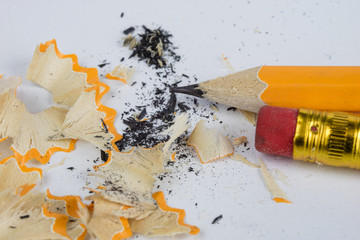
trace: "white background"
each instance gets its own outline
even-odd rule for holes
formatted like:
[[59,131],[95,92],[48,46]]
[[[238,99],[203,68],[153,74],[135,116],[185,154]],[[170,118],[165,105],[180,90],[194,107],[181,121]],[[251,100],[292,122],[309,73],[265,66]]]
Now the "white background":
[[[221,55],[226,54],[236,71],[260,65],[359,65],[360,44],[360,1],[185,1],[10,1],[0,0],[0,74],[7,76],[17,75],[24,78],[36,44],[55,38],[61,52],[65,54],[74,53],[78,55],[80,66],[95,67],[105,59],[112,64],[98,70],[103,75],[119,64],[122,57],[127,58],[131,52],[120,45],[123,37],[122,31],[128,27],[145,24],[150,27],[160,26],[174,34],[173,40],[183,58],[176,66],[177,72],[197,77],[201,81],[227,74],[228,70],[220,60]],[[202,166],[196,156],[178,163],[170,182],[159,182],[170,206],[186,209],[186,222],[198,226],[202,231],[196,236],[185,235],[174,239],[358,239],[360,234],[360,171],[319,166],[260,154],[253,147],[254,129],[240,113],[228,113],[225,106],[219,106],[218,118],[223,119],[224,124],[210,123],[232,139],[244,135],[249,138],[251,148],[247,152],[243,146],[235,150],[255,163],[262,156],[270,170],[278,169],[288,177],[287,184],[277,181],[293,204],[275,203],[266,189],[259,170],[230,159],[222,160]],[[90,186],[96,186],[86,174],[92,160],[99,156],[99,151],[87,143],[78,142],[73,154],[55,153],[50,163],[58,163],[65,157],[65,164],[45,172],[42,187],[57,195],[70,194],[85,196],[88,191],[83,189],[84,183],[90,181]],[[19,89],[18,97],[26,103],[29,110],[35,113],[51,105],[51,96],[44,90],[24,80],[24,84]],[[122,112],[124,102],[134,97],[135,88],[100,78],[112,87],[112,91],[105,97],[104,103]],[[127,64],[135,66],[136,72],[132,80],[150,81],[143,71],[151,71],[145,64],[134,61],[124,60]],[[201,100],[200,106],[210,112],[207,100]],[[198,176],[187,171],[189,166],[200,171]],[[220,214],[224,217],[216,224],[211,224],[212,220]],[[123,128],[118,117],[115,123],[120,133]],[[192,123],[196,122],[199,116],[193,116]],[[187,101],[184,96],[179,96],[180,101]],[[66,170],[74,165],[75,171]],[[119,17],[124,11],[124,18]]]

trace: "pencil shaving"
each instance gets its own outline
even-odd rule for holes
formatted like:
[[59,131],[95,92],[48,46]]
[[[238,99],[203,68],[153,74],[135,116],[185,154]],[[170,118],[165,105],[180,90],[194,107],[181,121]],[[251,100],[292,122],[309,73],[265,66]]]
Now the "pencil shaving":
[[41,177],[39,173],[37,172],[33,172],[25,173],[27,172],[22,172],[17,163],[15,159],[16,158],[10,158],[9,161],[2,165],[0,165],[0,178],[1,176],[0,192],[12,187],[16,187],[16,193],[20,195],[24,195],[29,191],[40,181]]
[[246,136],[242,136],[242,137],[234,139],[233,142],[233,143],[235,146],[239,146],[245,143],[248,143],[247,137]]
[[60,53],[58,54],[64,58],[59,57],[57,52],[56,41],[51,41],[36,47],[32,60],[27,71],[26,78],[38,84],[51,92],[54,100],[58,104],[70,107],[74,105],[83,90],[92,85],[87,82],[87,73],[73,70],[73,65],[74,63],[73,58],[77,59],[75,55],[63,55]]
[[127,83],[133,74],[134,73],[134,69],[133,68],[129,68],[119,65],[113,69],[110,73],[106,74],[106,78],[110,79],[111,80],[117,80],[125,83],[126,85]]
[[170,139],[165,143],[163,150],[164,154],[166,155],[171,144],[180,136],[191,126],[187,124],[189,118],[189,114],[187,113],[183,113],[176,117],[174,121],[174,124],[168,128],[168,129],[161,133],[163,135],[170,135]]
[[206,129],[204,120],[200,120],[197,124],[190,136],[188,140],[187,144],[194,147],[196,150],[200,159],[201,163],[208,163],[217,159],[219,159],[233,154],[234,151],[231,142],[225,137],[218,133],[216,129]]
[[[81,217],[82,221],[91,229],[93,235],[98,237],[102,234],[110,234],[101,229],[95,229],[104,224],[99,221],[106,221],[110,218],[112,223],[116,223],[117,234],[128,234],[127,227],[123,228],[125,221],[129,221],[129,223],[133,232],[148,235],[173,235],[185,232],[191,232],[192,226],[183,223],[183,213],[179,215],[176,211],[173,213],[172,209],[161,211],[162,202],[154,198],[152,191],[155,180],[155,176],[165,172],[164,165],[165,158],[163,156],[164,144],[160,144],[155,147],[150,149],[141,148],[139,147],[128,153],[113,152],[109,157],[108,162],[98,167],[98,174],[102,175],[101,186],[104,186],[97,191],[97,195],[88,198],[94,200],[94,212],[98,206],[102,212],[112,213],[110,216],[100,214],[96,215],[87,213],[86,208],[82,208]],[[98,215],[103,216],[102,220],[96,219]],[[91,221],[100,222],[96,224],[91,224]],[[184,114],[185,123],[188,118]],[[119,222],[118,218],[124,220]],[[101,209],[109,207],[111,209]],[[107,203],[102,205],[103,201]],[[154,221],[155,217],[158,220]],[[91,219],[95,216],[94,220]]]
[[222,58],[221,56],[222,61],[227,69],[228,69],[229,73],[231,74],[236,72],[232,65],[231,64],[227,57],[225,57],[225,54],[222,54]]
[[[56,128],[60,127],[68,111],[64,108],[58,107],[52,107],[41,112],[34,114],[29,113],[23,103],[15,97],[16,91],[16,87],[21,81],[17,78],[10,78],[8,79],[0,78],[0,85],[2,88],[0,91],[0,139],[8,138],[12,140],[11,148],[14,153],[15,157],[19,162],[19,164],[23,165],[32,158],[34,158],[43,164],[48,162],[52,153],[58,151],[71,151],[74,147],[75,140],[70,139],[53,141],[47,141],[47,137],[56,131]],[[6,161],[7,159],[2,160]]]
[[173,209],[167,206],[162,192],[158,192],[153,194],[154,199],[157,201],[159,207],[153,211],[150,215],[143,219],[137,220],[133,219],[129,219],[129,223],[132,229],[135,233],[139,233],[149,237],[158,236],[173,236],[177,234],[184,233],[196,234],[200,231],[194,226],[188,225],[183,222],[185,216],[185,212],[180,209]]
[[288,200],[286,195],[281,189],[278,185],[273,177],[267,168],[263,160],[259,159],[260,161],[260,169],[265,182],[266,186],[272,195],[274,201],[280,203],[278,202],[287,203],[293,203]]
[[238,154],[234,154],[236,155],[232,155],[231,158],[235,160],[240,161],[251,167],[258,168],[260,168],[260,165],[256,164],[253,163],[249,161],[249,160],[242,156]]
[[[37,192],[31,189],[40,181],[40,175],[36,172],[25,173],[21,171],[14,158],[12,158],[6,163],[0,166],[1,183],[0,188],[0,239],[15,240],[19,240],[36,239],[40,240],[45,239],[69,239],[67,234],[66,225],[67,216],[59,213],[51,212],[46,208],[47,204],[47,200],[44,193]],[[71,228],[68,232],[76,232],[75,228]]]
[[87,206],[79,205],[79,215],[81,220],[86,227],[89,233],[94,239],[105,240],[110,240],[108,239],[116,240],[128,238],[132,235],[132,232],[128,223],[128,222],[125,218],[121,218],[113,214],[114,211],[122,209],[124,206],[121,204],[106,199],[101,195],[97,194],[87,198],[88,200],[92,200],[94,203],[92,211]]
[[48,217],[54,217],[58,219],[55,223],[52,228],[53,231],[60,234],[64,236],[68,236],[70,239],[83,240],[86,233],[86,229],[82,226],[77,212],[78,210],[78,202],[82,202],[80,198],[75,196],[69,196],[57,197],[50,194],[48,189],[47,196],[47,201],[45,205],[46,212]]
[[147,214],[149,210],[153,209],[155,206],[151,193],[155,180],[154,176],[164,172],[163,148],[164,144],[160,144],[153,149],[136,148],[130,153],[123,153],[113,152],[110,161],[105,165],[99,167],[98,173],[106,177],[100,184],[108,188],[99,190],[106,199],[132,207],[132,208],[122,211],[122,216],[136,218]]
[[117,132],[109,131],[108,127],[103,125],[103,121],[107,116],[107,112],[99,111],[99,107],[96,102],[96,95],[98,94],[96,89],[95,89],[82,92],[78,100],[70,110],[67,115],[61,127],[56,134],[49,137],[49,140],[66,139],[81,139],[87,141],[91,143],[95,146],[103,150],[112,150],[113,148],[112,144],[118,136]]
[[217,112],[218,110],[217,106],[213,104],[210,104],[210,109],[212,109],[212,110]]
[[254,126],[256,125],[256,121],[257,115],[256,113],[244,110],[239,110],[237,111],[241,112],[247,121]]
[[52,229],[57,219],[46,217],[46,211],[44,211],[43,206],[45,203],[45,195],[42,193],[38,193],[32,192],[28,193],[23,196],[15,195],[14,190],[10,188],[0,193],[0,203],[1,207],[0,218],[0,239],[15,240],[40,239],[68,239],[67,237],[53,231]]

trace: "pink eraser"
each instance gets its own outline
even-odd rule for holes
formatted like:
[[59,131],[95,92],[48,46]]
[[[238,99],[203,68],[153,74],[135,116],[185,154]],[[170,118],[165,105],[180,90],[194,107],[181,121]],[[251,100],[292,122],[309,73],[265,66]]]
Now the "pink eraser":
[[260,109],[258,115],[256,127],[255,147],[258,151],[270,154],[291,157],[293,156],[293,140],[294,138],[299,110],[295,109],[269,106],[265,106]]

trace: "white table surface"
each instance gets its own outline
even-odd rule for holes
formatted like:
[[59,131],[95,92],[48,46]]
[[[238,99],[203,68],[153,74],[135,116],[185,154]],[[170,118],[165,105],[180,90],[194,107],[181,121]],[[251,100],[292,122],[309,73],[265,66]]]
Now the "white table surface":
[[[227,74],[228,70],[220,59],[222,54],[226,55],[236,71],[260,65],[358,65],[360,57],[359,1],[212,1],[52,1],[10,1],[0,0],[0,74],[7,76],[17,75],[24,79],[27,67],[37,44],[55,38],[62,53],[76,53],[81,66],[95,67],[105,59],[111,64],[98,70],[103,76],[119,63],[122,57],[128,58],[130,51],[122,46],[123,30],[134,25],[161,26],[172,33],[174,42],[182,59],[176,66],[177,72],[197,77],[201,81]],[[231,138],[247,136],[250,142],[250,150],[246,151],[244,147],[237,147],[236,151],[256,163],[259,157],[264,159],[269,169],[273,172],[278,169],[288,177],[288,183],[278,182],[293,204],[275,203],[266,188],[259,170],[230,159],[226,159],[202,166],[196,157],[175,163],[178,167],[167,181],[156,182],[164,192],[170,206],[186,209],[186,222],[197,226],[202,230],[197,236],[183,235],[174,239],[327,239],[357,239],[360,234],[360,171],[319,166],[261,154],[253,148],[255,128],[249,124],[240,113],[227,112],[225,106],[219,106],[218,118],[225,124],[209,123]],[[92,165],[92,160],[99,156],[99,151],[89,144],[79,141],[73,153],[56,153],[51,160],[51,164],[59,163],[65,156],[65,164],[44,173],[42,189],[49,188],[54,195],[72,194],[86,196],[89,191],[82,189],[86,181],[91,181],[85,170]],[[51,106],[51,96],[44,90],[25,80],[19,90],[18,97],[25,102],[30,112],[37,112]],[[134,97],[137,88],[100,78],[113,88],[103,102],[121,113],[125,102]],[[147,66],[134,60],[125,60],[126,64],[134,66],[137,71],[131,81],[150,81],[144,71],[152,72]],[[210,112],[208,100],[200,100],[200,106]],[[117,117],[116,126],[120,134],[124,126]],[[212,220],[220,214],[224,217],[216,224],[211,224]],[[198,176],[187,170],[190,166],[199,171]],[[199,117],[195,113],[192,117],[192,128]],[[190,101],[179,94],[179,101]],[[71,166],[75,167],[74,171],[66,170]],[[139,235],[138,239],[147,239]],[[119,17],[124,11],[124,18]]]

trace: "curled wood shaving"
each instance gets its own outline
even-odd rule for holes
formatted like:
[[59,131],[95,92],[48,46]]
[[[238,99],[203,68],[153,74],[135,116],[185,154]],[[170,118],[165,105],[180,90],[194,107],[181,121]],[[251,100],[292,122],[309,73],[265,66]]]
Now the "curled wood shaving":
[[87,206],[79,205],[79,214],[80,218],[86,227],[89,233],[94,239],[103,240],[118,240],[127,238],[131,236],[132,234],[128,221],[124,218],[118,216],[113,213],[114,211],[122,209],[124,207],[122,204],[105,199],[102,195],[97,194],[86,198],[93,201],[93,208],[91,211]]
[[37,172],[33,172],[25,173],[27,172],[22,172],[15,159],[14,158],[10,158],[10,160],[4,164],[0,166],[0,175],[1,181],[0,188],[0,192],[5,190],[9,188],[16,187],[16,193],[21,194],[19,195],[24,195],[29,191],[39,182],[41,177],[39,173]]
[[232,145],[230,141],[219,133],[218,133],[216,129],[206,129],[204,120],[200,120],[191,134],[188,140],[187,144],[194,147],[196,150],[202,163],[208,163],[217,159],[219,159],[233,154],[234,150]]
[[[40,175],[36,172],[32,172],[26,173],[21,171],[14,158],[11,158],[8,162],[0,166],[0,176],[2,184],[0,186],[0,239],[14,240],[43,239],[69,239],[67,232],[67,228],[66,224],[67,216],[62,214],[49,211],[47,207],[49,203],[46,198],[44,193],[37,192],[31,189],[40,181]],[[75,229],[69,229],[69,232],[75,233]],[[58,211],[62,209],[57,207],[53,211]]]
[[52,93],[54,101],[58,104],[65,105],[70,107],[74,105],[83,90],[92,85],[87,82],[87,73],[83,71],[76,71],[73,67],[73,63],[77,61],[73,61],[76,56],[71,56],[65,55],[65,56],[58,52],[55,41],[52,42],[48,42],[46,49],[44,45],[37,46],[34,53],[33,58],[28,68],[26,76],[27,79],[36,83],[48,90]]
[[105,77],[111,80],[116,80],[124,82],[126,84],[129,80],[133,74],[134,73],[134,69],[133,68],[129,68],[119,65],[113,69],[110,73],[106,74],[106,76]]
[[[0,91],[0,114],[0,139],[8,138],[12,140],[11,150],[13,150],[15,158],[23,165],[28,161],[33,158],[44,164],[48,162],[51,154],[57,151],[63,151],[68,152],[74,149],[75,140],[70,139],[54,141],[53,142],[47,141],[47,137],[54,132],[57,127],[60,127],[65,118],[67,111],[66,109],[58,107],[52,107],[36,114],[32,114],[28,112],[24,104],[18,100],[15,96],[16,91],[13,87],[18,85],[20,80],[15,78],[5,79],[0,79],[0,86],[4,87]],[[3,163],[9,159],[3,159]],[[10,88],[6,86],[6,85],[12,86]]]
[[[166,209],[162,208],[164,201],[160,201],[152,195],[152,191],[156,176],[164,172],[164,162],[167,161],[163,156],[164,144],[160,144],[151,149],[147,149],[139,147],[128,153],[118,152],[112,152],[109,156],[109,160],[104,164],[97,167],[97,174],[101,175],[100,182],[101,188],[97,190],[97,195],[88,198],[94,201],[94,212],[88,211],[84,206],[80,211],[80,217],[91,233],[100,239],[106,239],[98,236],[110,233],[104,232],[103,227],[99,228],[108,224],[112,230],[110,232],[125,235],[129,233],[125,224],[130,224],[132,231],[138,233],[149,235],[173,235],[185,232],[192,232],[192,226],[183,223],[184,214],[183,210]],[[112,239],[121,239],[113,236]]]
[[159,207],[155,210],[147,217],[143,219],[138,220],[134,219],[129,219],[129,221],[131,228],[135,233],[139,233],[148,236],[174,236],[175,234],[184,233],[196,234],[200,231],[197,227],[190,225],[184,223],[185,212],[181,209],[177,209],[167,206],[164,196],[162,192],[157,192],[152,195],[157,202]]
[[114,148],[115,141],[122,137],[118,133],[113,131],[109,131],[108,127],[103,125],[103,119],[107,118],[107,113],[102,111],[98,110],[99,106],[98,106],[96,101],[98,92],[97,89],[94,89],[90,91],[89,90],[82,92],[78,100],[70,110],[67,115],[62,125],[56,134],[49,137],[49,140],[67,139],[78,138],[89,142],[103,150],[110,150],[117,149],[117,147]]

